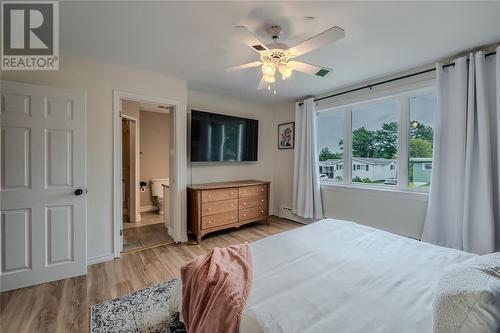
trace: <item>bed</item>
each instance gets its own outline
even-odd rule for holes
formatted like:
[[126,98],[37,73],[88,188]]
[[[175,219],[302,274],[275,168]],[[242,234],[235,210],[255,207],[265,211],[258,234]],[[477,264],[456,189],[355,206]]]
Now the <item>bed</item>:
[[[253,279],[249,296],[241,316],[239,333],[290,333],[347,332],[351,333],[372,332],[393,332],[418,333],[433,332],[433,318],[437,314],[432,302],[442,289],[445,298],[450,289],[452,297],[439,304],[445,304],[444,311],[438,310],[439,316],[444,315],[445,320],[438,320],[445,327],[437,332],[456,332],[456,327],[466,326],[463,332],[477,332],[477,327],[483,327],[485,315],[493,332],[500,328],[500,254],[480,256],[452,249],[437,246],[351,222],[331,219],[326,219],[309,225],[268,237],[250,244],[253,267]],[[181,310],[180,281],[172,307],[171,313]],[[483,270],[490,265],[494,262],[496,277],[491,279]],[[464,301],[462,293],[473,285],[471,297]],[[458,312],[461,306],[468,306],[468,312]],[[470,272],[462,270],[463,266],[472,267]],[[443,287],[442,281],[452,283]],[[440,277],[451,275],[451,280]],[[483,292],[485,285],[487,289],[486,296]],[[488,328],[480,332],[491,332]],[[480,308],[474,308],[477,302]],[[452,323],[446,322],[451,317]]]
[[476,255],[436,246],[347,221],[326,219],[307,226],[259,240],[251,244],[252,257],[254,273],[252,289],[241,319],[240,333],[285,332],[353,332],[432,332],[432,300],[434,289],[443,272]]

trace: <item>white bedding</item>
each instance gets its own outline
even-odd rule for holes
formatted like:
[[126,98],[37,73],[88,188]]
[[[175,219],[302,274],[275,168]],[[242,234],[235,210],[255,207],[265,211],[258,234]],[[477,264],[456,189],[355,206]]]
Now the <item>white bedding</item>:
[[439,247],[350,222],[327,219],[304,227],[262,239],[251,244],[254,275],[252,289],[241,320],[240,333],[266,333],[381,332],[416,332],[421,333],[432,332],[432,299],[433,291],[442,273],[454,265],[474,256],[460,251]]

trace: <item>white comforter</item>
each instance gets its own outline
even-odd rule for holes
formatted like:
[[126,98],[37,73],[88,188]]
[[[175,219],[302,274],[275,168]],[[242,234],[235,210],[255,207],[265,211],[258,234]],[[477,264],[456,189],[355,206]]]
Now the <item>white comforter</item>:
[[378,332],[419,333],[432,332],[432,309],[431,304],[433,291],[442,273],[452,266],[474,256],[460,251],[439,247],[350,222],[328,219],[310,225],[263,239],[251,244],[254,276],[252,289],[240,324],[240,333],[275,333]]

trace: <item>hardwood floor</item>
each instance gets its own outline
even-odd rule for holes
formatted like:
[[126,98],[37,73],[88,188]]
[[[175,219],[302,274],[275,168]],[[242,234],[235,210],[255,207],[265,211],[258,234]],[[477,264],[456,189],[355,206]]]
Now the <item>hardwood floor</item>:
[[141,213],[141,221],[137,222],[128,222],[128,216],[124,216],[123,221],[123,229],[125,230],[133,228],[138,228],[149,225],[154,224],[164,223],[164,216],[159,214],[155,211],[156,212],[145,212]]
[[269,226],[261,224],[251,224],[243,227],[207,235],[198,246],[192,241],[186,244],[171,244],[135,253],[123,254],[120,259],[88,267],[88,276],[67,279],[26,288],[0,294],[0,332],[89,332],[89,314],[90,306],[155,284],[165,280],[180,276],[180,268],[183,264],[196,256],[206,253],[212,248],[216,246],[222,247],[247,241],[251,242],[273,234],[300,227],[301,225],[275,217],[271,217]]
[[169,244],[174,243],[174,239],[169,236],[166,228],[163,223],[159,223],[155,224],[146,225],[141,227],[129,229],[125,229],[123,233],[123,252],[125,253],[139,251],[146,248],[150,248],[155,246]]

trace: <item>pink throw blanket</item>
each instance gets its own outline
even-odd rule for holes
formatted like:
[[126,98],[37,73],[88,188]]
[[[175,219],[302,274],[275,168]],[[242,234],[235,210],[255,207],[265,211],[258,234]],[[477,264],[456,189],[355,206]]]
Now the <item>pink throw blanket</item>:
[[182,314],[186,329],[188,333],[237,333],[243,309],[251,289],[252,269],[251,255],[248,243],[244,243],[223,248],[214,248],[209,254],[198,257],[181,268],[182,288]]

